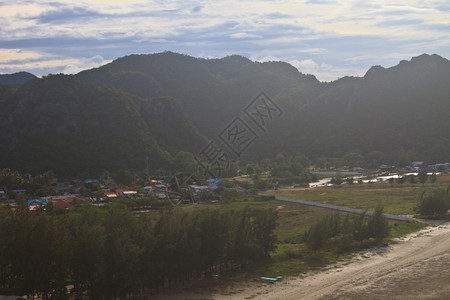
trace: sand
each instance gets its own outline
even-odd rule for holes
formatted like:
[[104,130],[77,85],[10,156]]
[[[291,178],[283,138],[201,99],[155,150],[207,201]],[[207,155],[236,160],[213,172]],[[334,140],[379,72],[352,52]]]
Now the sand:
[[359,254],[349,261],[344,261],[330,267],[325,271],[314,273],[301,277],[285,278],[275,283],[264,283],[257,280],[246,280],[234,282],[231,286],[215,285],[211,288],[205,287],[198,289],[174,291],[163,295],[156,295],[154,299],[293,299],[417,299],[450,299],[450,222],[434,225],[395,241],[387,247],[375,248]]

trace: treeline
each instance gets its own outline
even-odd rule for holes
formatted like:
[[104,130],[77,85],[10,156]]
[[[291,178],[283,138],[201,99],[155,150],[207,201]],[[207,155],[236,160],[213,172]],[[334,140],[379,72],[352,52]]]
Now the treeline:
[[29,195],[37,195],[42,196],[46,195],[49,191],[48,186],[54,182],[55,176],[54,171],[47,171],[33,176],[29,174],[21,173],[15,170],[12,170],[8,168],[3,168],[5,169],[0,169],[0,190],[4,190],[9,198],[15,198],[16,194],[13,190],[21,189],[25,189]]
[[387,219],[383,215],[383,206],[379,204],[372,215],[367,216],[367,210],[357,216],[346,215],[344,219],[337,213],[325,216],[319,220],[304,233],[304,240],[311,249],[318,252],[332,239],[343,242],[348,246],[350,241],[357,241],[362,243],[364,240],[373,239],[380,241],[389,236],[390,230]]
[[[276,237],[274,233],[277,217],[276,211],[270,210],[247,208],[237,211],[201,210],[188,213],[178,209],[163,211],[157,219],[150,214],[134,214],[123,205],[114,204],[103,208],[89,206],[79,207],[64,215],[54,215],[43,213],[39,215],[30,212],[24,207],[15,208],[3,207],[0,211],[0,295],[24,295],[46,299],[67,299],[70,292],[79,299],[114,299],[144,293],[148,294],[154,289],[181,283],[210,274],[219,269],[225,269],[264,259],[275,249]],[[67,291],[68,285],[73,285],[73,289]]]

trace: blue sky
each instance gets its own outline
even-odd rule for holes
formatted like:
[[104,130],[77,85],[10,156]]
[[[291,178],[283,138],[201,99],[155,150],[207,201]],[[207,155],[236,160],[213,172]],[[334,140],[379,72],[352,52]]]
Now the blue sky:
[[404,59],[408,60],[423,53],[437,54],[450,59],[450,1],[445,0],[431,1],[380,1],[331,1],[323,0],[296,1],[290,0],[168,1],[64,0],[39,1],[23,0],[0,0],[0,74],[27,71],[39,76],[55,73],[73,73],[105,64],[117,58],[131,54],[147,54],[165,51],[172,51],[204,58],[219,58],[229,55],[238,54],[256,61],[285,61],[296,67],[303,73],[312,74],[322,81],[329,81],[345,76],[362,76],[372,65],[392,66]]

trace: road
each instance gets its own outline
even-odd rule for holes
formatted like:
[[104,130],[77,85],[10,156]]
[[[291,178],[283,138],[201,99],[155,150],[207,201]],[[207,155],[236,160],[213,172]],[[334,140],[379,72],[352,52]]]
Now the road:
[[[275,197],[275,199],[280,201],[297,203],[299,204],[313,206],[330,209],[335,210],[352,213],[356,214],[360,214],[364,212],[364,210],[350,208],[319,203],[307,201],[291,199],[282,197]],[[399,216],[388,214],[382,214],[388,219],[390,219],[400,221],[407,221],[410,219],[407,217]],[[367,211],[366,214],[369,215],[373,215],[373,212]]]

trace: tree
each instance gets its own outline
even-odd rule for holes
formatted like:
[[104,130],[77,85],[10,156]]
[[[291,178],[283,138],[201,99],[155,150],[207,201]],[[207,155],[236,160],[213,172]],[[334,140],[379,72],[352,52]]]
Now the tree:
[[1,236],[1,244],[8,247],[0,247],[0,271],[6,271],[8,275],[0,278],[0,293],[4,293],[3,288],[9,294],[25,294],[31,297],[40,294],[43,299],[54,298],[59,298],[66,293],[65,287],[68,283],[68,275],[70,251],[67,233],[63,224],[57,223],[56,219],[44,214],[37,216],[29,212],[27,208],[20,207],[13,211],[9,208],[2,221],[0,230]]
[[315,166],[316,167],[320,169],[325,169],[329,168],[330,163],[329,162],[327,158],[323,157],[320,157],[316,159]]
[[260,164],[259,164],[264,170],[265,171],[269,170],[269,169],[271,165],[271,160],[268,158],[264,158],[266,159],[261,160]]
[[381,240],[389,235],[390,229],[387,219],[384,217],[383,212],[383,207],[380,202],[376,208],[374,213],[369,217],[368,222],[368,236],[376,239],[377,240]]
[[105,239],[104,228],[101,224],[89,222],[90,221],[84,217],[81,221],[77,218],[72,218],[69,225],[70,229],[72,255],[71,260],[72,262],[71,267],[74,289],[79,299],[82,299],[83,294],[86,293],[91,297],[93,297],[93,289],[100,284],[99,280],[105,267],[103,264],[103,259],[106,254],[104,250]]
[[175,167],[177,171],[188,172],[192,172],[195,168],[196,162],[193,154],[189,152],[181,151],[175,155],[174,160]]
[[362,243],[363,240],[368,238],[368,227],[366,223],[365,225],[365,217],[367,213],[367,209],[361,213],[358,217],[354,217],[354,219],[353,224],[354,224],[352,233],[353,239]]
[[358,166],[364,161],[364,157],[362,155],[359,151],[349,151],[351,152],[347,152],[343,157],[343,160],[346,166],[353,167]]
[[331,179],[330,183],[338,185],[341,185],[343,182],[342,176],[338,174],[339,175],[337,175]]
[[436,173],[432,173],[432,176],[431,174],[430,179],[431,183],[436,183],[437,179],[437,177]]
[[[107,250],[104,257],[105,265],[104,272],[102,272],[100,279],[99,284],[95,286],[94,298],[124,298],[128,293],[137,292],[141,286],[139,275],[140,258],[144,251],[138,242],[137,234],[139,231],[139,219],[132,215],[124,204],[112,203],[104,222],[105,230],[105,241],[104,246]],[[92,234],[97,234],[97,231]]]
[[320,219],[316,224],[312,226],[306,231],[304,235],[304,239],[307,245],[313,250],[317,252],[324,246],[326,241],[332,236],[333,232],[330,221],[329,216],[325,216]]
[[366,155],[367,166],[370,168],[376,168],[386,160],[386,154],[380,151],[376,150],[374,151],[372,151]]
[[255,210],[253,220],[253,232],[256,243],[259,247],[260,252],[262,256],[268,257],[270,252],[276,249],[277,238],[274,232],[275,229],[278,224],[277,223],[278,215],[276,210],[270,209],[264,210]]
[[415,184],[416,183],[416,179],[415,175],[408,175],[407,178],[408,182],[412,184]]
[[420,183],[424,184],[427,180],[428,179],[428,175],[426,170],[420,170],[418,174],[418,178]]
[[114,178],[115,182],[119,184],[127,185],[127,186],[131,184],[133,180],[133,177],[131,172],[130,171],[130,170],[125,169],[121,169],[115,173]]
[[405,176],[399,176],[396,180],[397,183],[400,184],[404,184],[406,179]]
[[415,208],[416,212],[423,216],[430,216],[432,217],[446,214],[450,208],[450,204],[449,189],[446,190],[442,189],[437,189],[427,193],[422,193]]

